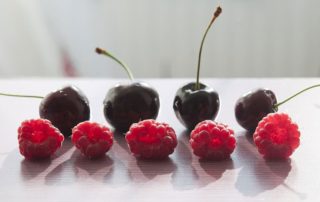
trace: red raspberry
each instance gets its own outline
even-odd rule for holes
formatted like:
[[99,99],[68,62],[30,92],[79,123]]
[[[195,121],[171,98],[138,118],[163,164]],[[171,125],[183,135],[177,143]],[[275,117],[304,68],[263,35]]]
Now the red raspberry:
[[27,120],[21,123],[20,127],[18,129],[18,133],[19,149],[21,154],[27,159],[40,159],[49,157],[54,154],[57,149],[61,147],[64,137],[57,128],[53,126],[49,120],[43,119],[30,119],[32,120]]
[[99,157],[103,155],[110,149],[113,144],[113,134],[108,127],[105,126],[100,124],[88,121],[84,121],[86,122],[82,122],[75,126],[72,130],[72,136],[71,138],[73,143],[81,152],[81,153],[89,158],[95,158]]
[[155,120],[149,119],[148,120],[144,120],[137,123],[131,125],[130,129],[127,133],[125,137],[130,150],[135,156],[147,159],[162,159],[168,157],[174,150],[177,145],[177,140],[175,132],[168,124],[156,122]]
[[194,154],[198,156],[202,159],[221,160],[229,158],[231,153],[234,151],[236,144],[236,140],[234,136],[234,131],[226,125],[209,120],[205,120],[197,124],[195,128],[191,133],[190,143]]
[[285,159],[289,157],[300,144],[300,133],[297,124],[293,123],[288,115],[284,113],[271,113],[262,119],[259,123],[257,127],[253,136],[254,141],[257,147],[259,152],[266,158],[273,159]]

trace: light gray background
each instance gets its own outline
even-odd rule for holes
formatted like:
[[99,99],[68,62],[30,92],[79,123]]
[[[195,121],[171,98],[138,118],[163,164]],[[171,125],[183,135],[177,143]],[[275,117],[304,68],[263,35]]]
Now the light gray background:
[[282,77],[286,76],[315,77],[320,76],[320,25],[320,2],[316,0],[222,0],[220,2],[213,0],[57,0],[53,1],[49,0],[0,0],[0,76],[61,76],[66,75],[61,68],[67,59],[76,69],[78,76],[91,77],[125,77],[123,70],[110,60],[97,56],[93,51],[97,45],[108,49],[128,63],[137,77],[191,77],[195,76],[198,51],[201,37],[217,4],[222,6],[223,12],[209,33],[204,47],[202,73],[203,77]]

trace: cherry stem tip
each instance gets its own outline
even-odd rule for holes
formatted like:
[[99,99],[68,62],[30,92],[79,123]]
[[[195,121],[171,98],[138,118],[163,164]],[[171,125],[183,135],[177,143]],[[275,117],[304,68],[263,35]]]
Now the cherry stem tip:
[[124,68],[127,73],[129,78],[133,81],[134,80],[133,75],[127,65],[123,62],[114,56],[114,55],[107,51],[98,47],[95,50],[96,53],[98,54],[102,54],[110,58],[119,64]]

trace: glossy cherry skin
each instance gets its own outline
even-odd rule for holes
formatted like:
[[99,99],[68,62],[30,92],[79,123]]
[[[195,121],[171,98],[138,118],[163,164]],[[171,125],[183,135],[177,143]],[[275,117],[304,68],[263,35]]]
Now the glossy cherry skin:
[[195,82],[191,82],[178,89],[175,96],[173,104],[173,108],[176,115],[180,122],[189,130],[193,130],[196,125],[200,122],[206,120],[214,120],[217,115],[219,109],[220,103],[219,97],[217,92],[212,89],[212,88],[200,83],[200,89],[195,91]]
[[109,90],[103,102],[104,106],[104,114],[106,119],[117,131],[122,132],[127,132],[132,124],[147,119],[156,119],[158,115],[160,104],[159,96],[156,90],[149,85],[145,83],[139,82],[133,82],[133,83],[122,85],[119,84]]
[[45,96],[40,105],[39,109],[40,117],[46,119],[50,120],[55,127],[57,127],[64,136],[67,137],[71,135],[72,128],[79,123],[90,119],[90,113],[89,102],[87,98],[77,87],[73,86],[66,86],[66,87],[50,93],[46,96]]
[[260,120],[268,114],[271,113],[275,112],[278,110],[273,106],[278,103],[275,95],[271,90],[265,89],[257,89],[257,90],[249,92],[238,99],[235,106],[235,116],[237,121],[242,127],[251,132],[254,132]]

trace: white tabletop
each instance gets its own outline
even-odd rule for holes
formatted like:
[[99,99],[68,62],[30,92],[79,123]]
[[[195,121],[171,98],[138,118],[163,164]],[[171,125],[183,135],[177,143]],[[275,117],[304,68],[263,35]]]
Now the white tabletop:
[[[178,138],[178,145],[175,151],[168,160],[157,162],[138,160],[130,154],[123,137],[119,134],[115,136],[116,142],[106,157],[98,160],[88,160],[80,155],[69,141],[65,141],[63,146],[50,161],[35,162],[26,160],[18,153],[17,128],[24,119],[38,118],[38,106],[41,100],[6,97],[0,97],[0,201],[56,201],[164,201],[306,201],[320,201],[320,157],[319,153],[320,135],[320,88],[304,94],[281,107],[280,111],[289,113],[293,120],[299,125],[301,133],[301,145],[288,161],[269,162],[263,159],[259,154],[244,130],[237,123],[234,116],[234,105],[238,97],[250,90],[260,87],[267,87],[273,90],[280,101],[305,87],[316,83],[320,83],[320,79],[204,79],[203,82],[213,87],[220,93],[221,107],[216,120],[227,124],[236,131],[237,146],[230,160],[219,162],[203,162],[191,153],[186,132],[175,116],[172,107],[173,98],[176,90],[190,79],[148,79],[147,81],[157,89],[160,95],[161,107],[158,120],[169,123],[176,131]],[[106,124],[103,114],[102,102],[108,89],[115,84],[118,80],[96,79],[13,79],[5,80],[1,79],[0,84],[0,92],[5,92],[42,95],[68,84],[74,84],[84,91],[90,101],[91,113],[91,120]]]

